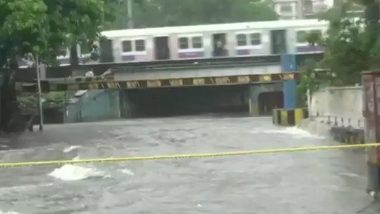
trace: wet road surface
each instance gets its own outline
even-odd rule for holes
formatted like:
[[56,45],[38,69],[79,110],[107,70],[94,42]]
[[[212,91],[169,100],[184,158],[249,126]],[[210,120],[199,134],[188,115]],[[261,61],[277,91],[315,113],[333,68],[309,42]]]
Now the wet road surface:
[[[97,165],[90,164],[74,166],[70,165],[1,169],[0,182],[0,213],[30,213],[34,214],[57,213],[229,213],[261,213],[276,214],[280,213],[299,214],[309,213],[322,214],[380,213],[380,204],[373,204],[364,209],[372,200],[365,194],[366,180],[365,152],[361,150],[347,150],[252,156],[246,157],[147,161]],[[1,139],[0,143],[12,143],[19,147],[8,151],[0,151],[0,161],[23,161],[146,155],[232,151],[299,146],[326,145],[335,144],[329,140],[309,134],[299,129],[273,127],[269,118],[216,117],[210,116],[130,120],[96,123],[56,125],[45,127],[46,131],[42,133],[27,133],[22,136],[9,139]]]

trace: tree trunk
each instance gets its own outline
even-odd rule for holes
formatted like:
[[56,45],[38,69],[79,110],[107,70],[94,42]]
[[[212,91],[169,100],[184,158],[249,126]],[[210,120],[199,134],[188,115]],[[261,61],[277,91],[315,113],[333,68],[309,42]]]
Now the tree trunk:
[[70,64],[73,66],[75,66],[79,64],[79,62],[77,50],[77,46],[75,45],[73,45],[70,49]]
[[3,75],[4,73],[3,80],[3,84],[1,88],[0,109],[0,119],[1,117],[0,126],[0,130],[7,132],[17,132],[24,131],[25,127],[25,122],[22,118],[21,112],[18,104],[15,86],[15,82],[14,77],[16,71],[18,67],[17,62],[15,58],[12,59],[8,67],[9,69],[4,70]]

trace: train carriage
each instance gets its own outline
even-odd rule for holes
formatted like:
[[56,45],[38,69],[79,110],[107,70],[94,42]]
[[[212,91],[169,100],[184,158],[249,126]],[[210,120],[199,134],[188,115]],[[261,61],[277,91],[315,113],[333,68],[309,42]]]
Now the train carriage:
[[[225,57],[259,56],[262,55],[276,55],[286,53],[298,53],[321,52],[322,48],[317,45],[312,45],[307,42],[306,36],[309,32],[324,35],[328,27],[328,22],[314,19],[307,19],[305,20],[289,20],[235,23],[169,27],[162,27],[139,29],[132,29],[105,31],[100,34],[105,38],[100,41],[100,50],[103,56],[101,61],[106,62],[139,62],[148,61],[171,60],[198,59],[204,58]],[[68,56],[60,58],[68,58]]]

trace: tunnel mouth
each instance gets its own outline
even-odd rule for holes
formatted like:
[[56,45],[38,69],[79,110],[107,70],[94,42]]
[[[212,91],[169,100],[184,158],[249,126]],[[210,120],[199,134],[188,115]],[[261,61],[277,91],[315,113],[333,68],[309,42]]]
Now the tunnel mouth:
[[249,111],[248,104],[248,93],[247,86],[239,86],[227,86],[199,87],[171,88],[148,89],[140,90],[133,90],[125,91],[121,97],[122,109],[124,109],[122,116],[130,118],[161,117],[206,115],[247,116]]
[[271,92],[266,92],[260,93],[258,97],[259,109],[259,114],[263,116],[267,116],[272,115],[273,108],[274,109],[283,108],[284,104],[284,96],[282,91],[273,91]]

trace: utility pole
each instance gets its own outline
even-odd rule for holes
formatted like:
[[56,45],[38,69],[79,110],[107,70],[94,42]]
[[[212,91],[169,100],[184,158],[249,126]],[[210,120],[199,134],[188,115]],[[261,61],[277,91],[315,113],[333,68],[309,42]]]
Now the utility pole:
[[127,4],[128,20],[128,26],[127,26],[129,29],[134,28],[133,15],[133,0],[127,0]]
[[36,62],[37,81],[38,91],[38,100],[39,118],[39,130],[42,131],[43,131],[43,115],[42,98],[41,84],[40,73],[40,67],[38,55],[36,57],[35,63]]

